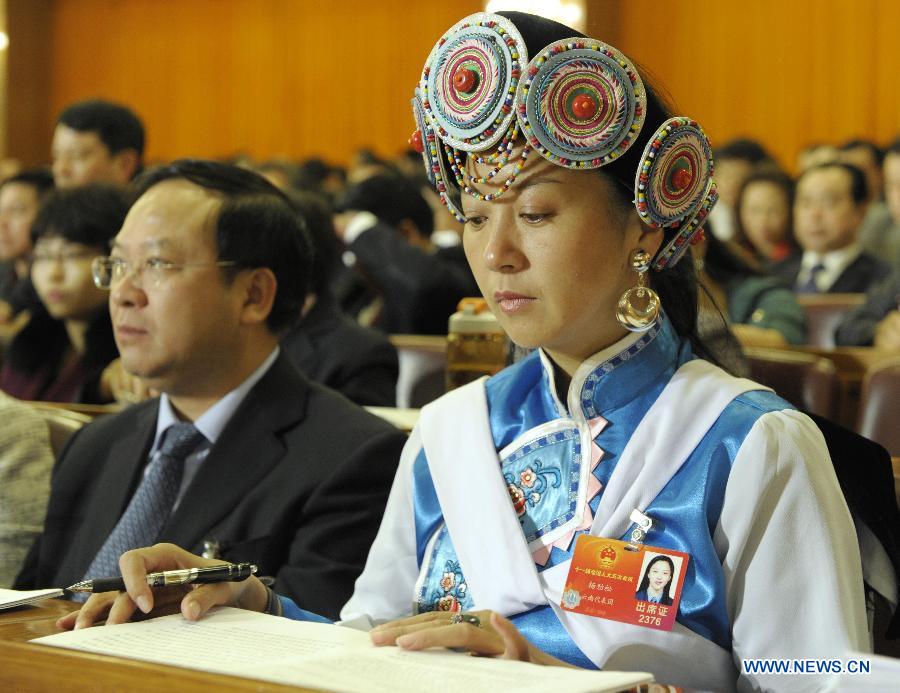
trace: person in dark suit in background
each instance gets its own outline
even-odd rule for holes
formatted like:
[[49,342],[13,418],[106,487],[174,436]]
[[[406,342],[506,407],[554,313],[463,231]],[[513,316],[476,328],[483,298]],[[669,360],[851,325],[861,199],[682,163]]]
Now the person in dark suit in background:
[[[415,185],[398,174],[385,173],[372,176],[347,189],[336,203],[335,230],[352,255],[354,266],[375,290],[380,306],[372,326],[390,334],[447,334],[449,318],[463,297],[481,295],[461,248],[435,248],[431,241],[434,222],[432,210]],[[348,296],[345,288],[338,289],[340,296]]]
[[900,353],[900,270],[896,270],[873,286],[867,294],[866,301],[849,312],[838,325],[835,332],[835,343],[839,346],[873,346],[878,349]]
[[291,200],[305,221],[313,247],[311,290],[306,302],[303,318],[282,337],[281,346],[297,367],[312,380],[336,390],[359,405],[394,407],[396,403],[396,387],[399,370],[397,350],[382,332],[359,325],[342,311],[335,300],[331,287],[331,280],[339,263],[339,251],[328,203],[317,194],[303,192],[291,195]]
[[279,335],[298,316],[308,288],[310,247],[288,198],[257,174],[222,164],[185,160],[148,173],[137,186],[139,196],[114,242],[111,256],[94,262],[97,284],[110,289],[110,310],[123,366],[163,395],[92,423],[73,437],[55,466],[44,532],[35,542],[15,585],[20,588],[59,585],[116,572],[122,551],[159,540],[210,553],[216,545],[223,560],[252,562],[307,608],[335,615],[349,595],[377,530],[405,436],[328,389],[309,382],[278,348]]
[[863,251],[858,241],[858,232],[866,213],[868,197],[866,178],[861,170],[847,163],[833,162],[812,167],[803,173],[797,184],[794,206],[794,223],[796,238],[803,251],[802,256],[792,257],[773,267],[773,272],[789,284],[798,293],[855,293],[867,291],[872,284],[891,272],[888,264]]

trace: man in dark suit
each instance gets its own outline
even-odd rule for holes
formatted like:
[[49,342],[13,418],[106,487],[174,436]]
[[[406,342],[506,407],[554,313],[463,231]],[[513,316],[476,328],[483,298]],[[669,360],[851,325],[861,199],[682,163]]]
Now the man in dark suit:
[[897,301],[900,294],[900,270],[895,270],[892,274],[873,286],[866,295],[866,302],[847,313],[838,325],[835,332],[835,343],[839,346],[873,346],[884,351],[900,353],[900,306]]
[[257,174],[212,162],[182,161],[147,174],[138,185],[139,196],[114,242],[111,256],[94,261],[97,284],[110,289],[110,310],[123,366],[163,395],[88,426],[73,438],[56,463],[44,532],[36,542],[17,581],[18,588],[60,586],[115,570],[122,551],[160,541],[175,543],[196,552],[217,551],[224,560],[256,563],[262,574],[274,575],[277,588],[315,612],[335,616],[349,595],[376,533],[404,439],[401,433],[331,391],[307,381],[278,349],[279,336],[298,316],[306,294],[310,262],[309,244],[286,198]]
[[330,209],[325,202],[312,193],[294,193],[290,198],[306,223],[313,249],[311,288],[302,320],[281,338],[281,347],[300,370],[312,380],[336,390],[355,403],[365,406],[396,406],[396,391],[399,372],[399,361],[396,349],[384,333],[358,324],[343,312],[334,297],[331,283],[339,262],[339,251]]
[[[354,259],[353,269],[375,288],[381,306],[373,326],[390,334],[447,334],[449,316],[455,312],[461,298],[481,295],[461,247],[437,248],[430,240],[434,222],[432,210],[415,185],[396,174],[380,174],[369,178],[348,189],[336,204],[335,230]],[[338,297],[349,312],[353,312],[352,303],[357,294],[345,285],[337,288]],[[348,281],[345,277],[338,277],[339,283]]]
[[850,164],[834,162],[812,167],[806,170],[798,181],[794,205],[794,227],[797,240],[803,250],[802,255],[792,257],[774,266],[773,272],[784,280],[799,293],[857,293],[867,291],[871,284],[886,276],[891,271],[888,264],[863,251],[858,241],[858,232],[866,213],[868,196],[866,179],[862,171]]

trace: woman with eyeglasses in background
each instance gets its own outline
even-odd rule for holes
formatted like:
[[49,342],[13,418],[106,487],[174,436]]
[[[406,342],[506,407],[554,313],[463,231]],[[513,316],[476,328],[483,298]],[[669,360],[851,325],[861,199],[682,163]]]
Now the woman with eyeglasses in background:
[[122,193],[112,187],[92,185],[73,189],[53,191],[42,203],[32,230],[34,247],[31,271],[32,282],[42,304],[34,309],[28,323],[10,344],[0,375],[0,389],[20,399],[63,402],[104,403],[114,399],[101,384],[102,371],[118,356],[108,310],[108,293],[95,286],[91,266],[93,258],[108,253],[110,241],[120,228],[128,210]]

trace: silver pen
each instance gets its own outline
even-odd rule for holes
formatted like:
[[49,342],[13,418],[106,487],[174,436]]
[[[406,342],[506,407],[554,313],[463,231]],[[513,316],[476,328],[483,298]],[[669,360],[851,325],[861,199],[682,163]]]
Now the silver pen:
[[[247,563],[240,563],[198,568],[182,569],[151,573],[146,576],[147,584],[152,587],[163,587],[190,584],[204,584],[224,582],[235,582],[245,580],[257,572],[257,566]],[[125,591],[125,585],[122,577],[107,577],[80,581],[64,589],[68,592],[77,593],[96,593],[114,591]]]

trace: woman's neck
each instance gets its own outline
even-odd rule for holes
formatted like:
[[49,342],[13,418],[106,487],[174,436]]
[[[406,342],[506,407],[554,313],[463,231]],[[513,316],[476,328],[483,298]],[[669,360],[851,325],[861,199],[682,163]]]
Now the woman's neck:
[[623,346],[627,343],[622,340],[633,334],[622,328],[611,339],[608,335],[600,344],[591,345],[581,353],[574,354],[563,351],[544,347],[544,352],[549,358],[554,367],[554,378],[558,396],[562,402],[566,402],[569,387],[573,377],[580,367],[587,359],[615,346]]
[[66,320],[64,324],[73,350],[79,355],[84,355],[86,346],[85,344],[88,322],[84,320]]
[[663,594],[663,590],[656,590],[651,586],[648,585],[647,590],[648,595],[650,596],[659,597]]

